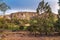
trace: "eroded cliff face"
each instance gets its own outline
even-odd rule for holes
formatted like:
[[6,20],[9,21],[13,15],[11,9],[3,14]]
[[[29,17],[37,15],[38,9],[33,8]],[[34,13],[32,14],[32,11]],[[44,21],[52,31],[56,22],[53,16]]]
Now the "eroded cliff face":
[[37,13],[35,12],[16,12],[18,13],[13,13],[10,15],[12,19],[13,18],[21,19],[25,19],[29,20],[31,17],[36,16],[37,16]]
[[[10,19],[16,18],[17,19],[25,19],[30,20],[30,19],[38,16],[39,17],[45,16],[46,18],[48,15],[48,13],[43,13],[39,15],[37,14],[39,13],[33,12],[15,12],[17,13],[12,13],[9,15],[5,15],[5,18]],[[54,14],[52,15],[56,18],[57,18],[57,14],[52,13]],[[3,16],[0,16],[0,18],[3,18]]]
[[[17,13],[12,13],[9,15],[5,15],[5,18],[12,19],[10,18],[14,19],[12,18],[23,19],[31,20],[29,19],[33,17],[38,15],[37,14],[36,12],[15,12]],[[3,17],[2,15],[1,18]]]

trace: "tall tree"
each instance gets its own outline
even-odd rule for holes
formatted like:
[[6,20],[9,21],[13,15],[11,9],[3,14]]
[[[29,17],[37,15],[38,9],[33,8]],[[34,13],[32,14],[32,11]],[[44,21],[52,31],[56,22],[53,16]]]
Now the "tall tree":
[[[4,22],[5,23],[6,23],[5,20],[5,12],[9,9],[11,8],[7,5],[6,4],[6,3],[1,0],[0,3],[0,11],[2,11],[4,15],[3,14],[4,20],[3,18]],[[4,27],[3,28],[4,30]]]
[[6,2],[5,4],[2,0],[0,4],[0,9],[3,13],[5,16],[5,12],[9,9],[11,8],[7,5],[6,6]]
[[58,16],[58,19],[55,25],[56,32],[57,30],[60,34],[60,0],[59,0],[58,4],[59,4]]
[[37,13],[42,13],[47,12],[51,12],[51,8],[49,4],[48,3],[47,1],[45,4],[44,0],[42,0],[39,4],[37,9]]

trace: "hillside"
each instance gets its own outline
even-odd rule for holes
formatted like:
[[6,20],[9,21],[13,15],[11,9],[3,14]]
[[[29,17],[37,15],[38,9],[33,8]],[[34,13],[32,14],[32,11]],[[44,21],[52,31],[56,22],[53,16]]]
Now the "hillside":
[[[9,15],[5,15],[5,18],[11,19],[12,18],[23,19],[27,19],[28,20],[32,17],[37,16],[37,13],[35,12],[15,12],[17,13],[12,13]],[[0,16],[0,18],[3,18],[3,16]]]
[[[5,15],[5,18],[11,19],[12,18],[23,19],[25,19],[30,20],[31,18],[39,16],[39,17],[46,16],[47,18],[48,14],[44,13],[43,13],[39,15],[35,12],[14,12],[16,13],[12,13],[9,15]],[[54,17],[57,18],[57,14],[54,14],[53,12]],[[3,16],[0,16],[0,18],[3,18]]]

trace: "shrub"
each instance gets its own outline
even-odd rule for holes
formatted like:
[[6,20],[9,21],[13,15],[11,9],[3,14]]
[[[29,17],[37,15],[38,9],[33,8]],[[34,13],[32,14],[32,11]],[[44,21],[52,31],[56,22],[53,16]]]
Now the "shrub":
[[8,30],[11,30],[13,31],[16,30],[14,31],[19,30],[19,26],[14,24],[15,23],[11,23],[7,24],[8,26]]

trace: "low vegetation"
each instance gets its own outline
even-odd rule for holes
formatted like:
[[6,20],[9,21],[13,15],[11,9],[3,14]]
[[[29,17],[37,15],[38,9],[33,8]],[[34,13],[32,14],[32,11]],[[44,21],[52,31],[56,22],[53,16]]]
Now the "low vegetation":
[[[26,19],[17,19],[17,18],[12,18],[12,19],[5,19],[5,18],[0,18],[0,29],[2,29],[2,30],[10,30],[14,32],[14,31],[21,31],[22,29],[23,31],[29,31],[31,34],[34,34],[36,36],[37,34],[41,34],[41,35],[44,34],[44,35],[54,35],[56,31],[57,33],[60,33],[60,25],[59,24],[60,24],[60,19],[58,17],[57,20],[55,19],[54,14],[52,13],[50,5],[48,4],[48,2],[46,3],[44,2],[44,0],[43,0],[39,4],[37,9],[38,16],[35,16],[35,17],[31,18],[31,20],[26,20]],[[29,24],[27,27],[25,24]],[[40,12],[40,11],[42,11]],[[41,15],[39,16],[39,15]],[[41,14],[40,14],[41,13]]]

